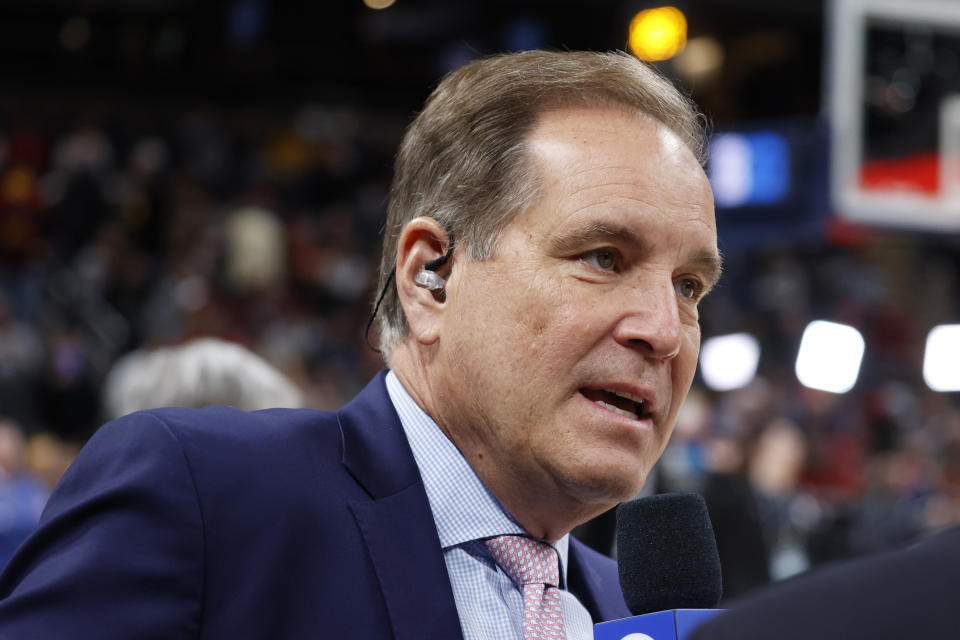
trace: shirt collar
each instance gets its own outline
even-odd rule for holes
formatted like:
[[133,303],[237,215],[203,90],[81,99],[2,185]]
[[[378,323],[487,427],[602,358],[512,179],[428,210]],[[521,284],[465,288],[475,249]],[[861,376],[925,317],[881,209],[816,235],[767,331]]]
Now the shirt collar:
[[[523,528],[512,518],[482,482],[456,446],[443,432],[431,417],[424,412],[408,393],[391,370],[386,377],[386,387],[392,403],[399,417],[421,475],[443,550],[475,540],[508,534],[527,535]],[[567,534],[552,544],[560,557],[561,572],[565,582],[569,541]]]

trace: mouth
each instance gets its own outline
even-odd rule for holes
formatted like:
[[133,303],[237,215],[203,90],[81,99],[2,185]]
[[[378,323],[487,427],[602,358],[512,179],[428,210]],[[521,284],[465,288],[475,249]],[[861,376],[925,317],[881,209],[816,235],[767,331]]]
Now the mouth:
[[623,391],[608,389],[596,389],[580,388],[579,392],[589,400],[602,407],[632,420],[645,420],[652,417],[652,412],[649,407],[647,400]]

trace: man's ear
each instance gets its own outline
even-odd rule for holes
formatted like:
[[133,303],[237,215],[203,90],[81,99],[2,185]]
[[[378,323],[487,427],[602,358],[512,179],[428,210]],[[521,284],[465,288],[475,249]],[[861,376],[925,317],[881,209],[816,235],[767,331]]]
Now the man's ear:
[[[442,225],[433,218],[425,217],[418,217],[405,224],[398,241],[396,272],[396,282],[399,299],[407,319],[411,334],[420,343],[426,345],[433,344],[439,337],[440,321],[444,310],[445,292],[441,290],[432,290],[416,283],[417,275],[424,270],[425,265],[443,256],[447,252],[451,238]],[[449,262],[438,269],[438,272],[449,273]]]

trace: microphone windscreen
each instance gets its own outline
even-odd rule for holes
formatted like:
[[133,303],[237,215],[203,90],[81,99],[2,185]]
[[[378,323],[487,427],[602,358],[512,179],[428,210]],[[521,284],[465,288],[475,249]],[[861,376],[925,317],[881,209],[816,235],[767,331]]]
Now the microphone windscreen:
[[621,504],[617,509],[617,556],[620,581],[626,603],[633,614],[638,615],[671,609],[711,608],[716,606],[722,594],[721,568],[714,535],[705,501],[698,493],[673,493],[649,496]]

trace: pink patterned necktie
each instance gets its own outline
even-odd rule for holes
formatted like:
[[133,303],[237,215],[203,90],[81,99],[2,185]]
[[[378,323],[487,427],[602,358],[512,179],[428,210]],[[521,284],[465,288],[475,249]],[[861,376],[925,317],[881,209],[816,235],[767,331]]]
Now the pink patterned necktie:
[[549,545],[523,536],[505,535],[492,538],[485,541],[497,564],[522,590],[523,606],[523,640],[566,640],[559,587],[559,563],[556,550]]

